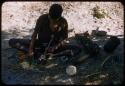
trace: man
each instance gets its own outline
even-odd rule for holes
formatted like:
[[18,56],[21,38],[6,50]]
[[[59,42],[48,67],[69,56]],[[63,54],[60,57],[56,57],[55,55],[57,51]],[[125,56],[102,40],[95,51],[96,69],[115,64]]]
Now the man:
[[[33,46],[36,46],[34,45],[38,46],[42,45],[46,43],[45,47],[49,46],[48,45],[48,44],[52,38],[53,35],[54,37],[52,41],[51,46],[54,46],[50,48],[52,49],[48,48],[47,52],[48,51],[52,52],[56,49],[54,49],[56,45],[60,44],[60,42],[67,38],[68,38],[68,26],[67,22],[65,18],[61,17],[63,10],[61,6],[57,4],[54,4],[50,7],[49,12],[48,14],[45,14],[39,17],[39,19],[37,21],[35,29],[33,34],[32,37],[29,49],[29,55],[31,56],[33,52]],[[38,34],[38,41],[35,41],[37,36]]]
[[[61,45],[61,41],[62,41],[67,38],[68,38],[68,25],[66,19],[61,16],[63,11],[62,7],[60,6],[62,5],[57,4],[53,4],[50,8],[48,14],[45,14],[41,15],[37,21],[36,26],[33,33],[31,41],[30,40],[18,39],[11,39],[9,42],[10,46],[13,47],[23,50],[28,51],[24,49],[26,49],[26,47],[24,48],[20,47],[19,45],[29,46],[29,48],[28,52],[30,57],[32,57],[33,53],[35,52],[35,48],[38,47],[42,48],[41,52],[49,52],[53,53],[54,51],[58,51],[58,47],[62,46]],[[51,46],[51,48],[47,48],[51,39],[51,41],[50,47]],[[38,39],[37,37],[38,35]],[[52,41],[51,38],[52,39],[53,39]]]

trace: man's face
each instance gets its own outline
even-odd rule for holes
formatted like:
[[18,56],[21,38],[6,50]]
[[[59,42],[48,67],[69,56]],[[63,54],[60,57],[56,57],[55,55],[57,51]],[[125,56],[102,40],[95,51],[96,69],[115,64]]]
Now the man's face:
[[60,18],[54,19],[52,19],[49,15],[50,27],[53,32],[54,32],[58,30],[57,26],[58,27],[59,26],[59,22],[58,22]]

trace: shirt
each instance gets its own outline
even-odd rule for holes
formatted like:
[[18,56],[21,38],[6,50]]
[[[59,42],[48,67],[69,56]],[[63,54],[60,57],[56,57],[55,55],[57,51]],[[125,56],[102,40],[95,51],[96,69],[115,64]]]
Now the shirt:
[[52,31],[49,26],[50,21],[49,23],[49,21],[48,14],[43,14],[45,15],[41,15],[37,21],[35,29],[36,32],[37,30],[38,39],[40,43],[50,43],[48,42],[52,39],[51,38],[53,34],[54,38],[52,42],[52,44],[56,44],[60,42],[59,40],[61,40],[62,38],[62,40],[66,38],[68,38],[68,26],[67,22],[65,18],[61,17],[58,22],[59,23],[58,26],[58,31],[56,32],[52,32]]

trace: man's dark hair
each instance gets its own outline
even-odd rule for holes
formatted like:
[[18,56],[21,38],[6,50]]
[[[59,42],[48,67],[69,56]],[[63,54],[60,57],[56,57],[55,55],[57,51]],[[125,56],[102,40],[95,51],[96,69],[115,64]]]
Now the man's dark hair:
[[58,4],[54,4],[50,7],[49,12],[49,14],[52,19],[56,19],[60,17],[61,17],[61,15],[63,11],[62,6]]

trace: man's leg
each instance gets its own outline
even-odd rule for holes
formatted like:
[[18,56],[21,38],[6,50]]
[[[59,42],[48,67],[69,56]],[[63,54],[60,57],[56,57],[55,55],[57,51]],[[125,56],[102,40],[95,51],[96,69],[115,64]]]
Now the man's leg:
[[14,38],[9,40],[9,45],[13,48],[15,48],[22,51],[27,52],[28,52],[30,41],[30,39],[16,39]]
[[22,62],[23,62],[26,57],[26,55],[29,49],[30,40],[28,39],[16,39],[14,38],[9,40],[9,45],[13,48],[15,48],[19,50],[17,53],[18,57],[19,57],[19,61]]

